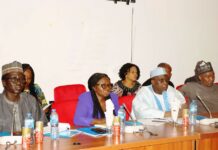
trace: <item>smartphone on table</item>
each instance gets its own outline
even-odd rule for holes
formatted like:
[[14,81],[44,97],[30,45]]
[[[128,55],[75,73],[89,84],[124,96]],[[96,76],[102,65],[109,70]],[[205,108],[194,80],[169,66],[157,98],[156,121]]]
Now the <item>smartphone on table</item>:
[[103,128],[92,128],[91,130],[99,134],[103,134],[107,133],[107,130]]

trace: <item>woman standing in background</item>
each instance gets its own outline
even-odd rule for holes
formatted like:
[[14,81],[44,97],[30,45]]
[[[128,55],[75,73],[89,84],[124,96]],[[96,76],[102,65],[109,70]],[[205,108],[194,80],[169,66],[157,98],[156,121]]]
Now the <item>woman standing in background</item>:
[[119,97],[129,95],[135,95],[141,86],[141,85],[137,80],[139,79],[140,75],[140,71],[138,66],[134,64],[130,63],[126,63],[120,68],[119,73],[119,77],[122,79],[118,81],[113,85],[112,91],[118,95]]

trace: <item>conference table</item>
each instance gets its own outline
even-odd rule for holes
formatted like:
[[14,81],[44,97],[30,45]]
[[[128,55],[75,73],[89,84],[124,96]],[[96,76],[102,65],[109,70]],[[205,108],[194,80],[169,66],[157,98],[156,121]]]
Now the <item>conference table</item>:
[[[157,134],[157,136],[151,136],[149,132],[137,133],[126,133],[122,135],[118,136],[112,136],[92,137],[84,134],[80,134],[76,135],[71,138],[61,138],[58,140],[53,141],[48,137],[44,137],[43,144],[37,144],[31,145],[30,149],[43,150],[69,150],[73,149],[75,150],[79,149],[96,150],[218,150],[218,129],[213,126],[202,125],[198,124],[194,126],[190,126],[186,128],[181,125],[174,125],[170,123],[166,123],[161,125],[155,126],[146,126],[148,130],[152,132]],[[22,145],[17,145],[15,146],[13,145],[8,148],[17,150],[22,149]],[[0,149],[5,149],[5,145],[0,145]]]

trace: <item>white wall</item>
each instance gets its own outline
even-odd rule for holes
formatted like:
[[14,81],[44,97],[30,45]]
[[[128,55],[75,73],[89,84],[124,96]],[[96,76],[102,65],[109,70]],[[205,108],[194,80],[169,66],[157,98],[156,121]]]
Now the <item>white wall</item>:
[[160,62],[169,62],[173,68],[173,73],[172,80],[177,85],[183,83],[185,78],[193,75],[196,62],[200,60],[211,61],[215,71],[218,71],[218,61],[217,57],[218,51],[218,8],[217,10],[218,0],[147,0],[137,1],[135,8],[135,32],[134,62],[141,65],[144,70],[145,77],[149,77],[149,72],[147,72],[156,66]]
[[[17,60],[23,63],[30,63],[34,68],[36,75],[36,81],[42,88],[45,93],[48,100],[53,99],[53,87],[64,84],[82,83],[86,85],[90,75],[95,72],[105,72],[110,76],[113,82],[119,80],[118,71],[121,65],[132,60],[140,67],[142,74],[140,79],[141,83],[149,77],[149,71],[155,67],[160,62],[165,61],[170,63],[173,68],[173,75],[172,80],[175,84],[179,84],[183,82],[185,78],[193,74],[193,70],[197,61],[202,59],[212,62],[215,71],[218,71],[218,60],[216,59],[218,46],[218,11],[216,7],[218,4],[218,0],[137,0],[136,4],[127,5],[123,3],[114,4],[113,2],[104,0],[24,0],[14,1],[10,0],[4,1],[0,1],[0,65]],[[131,28],[132,14],[133,16],[133,39],[131,43]]]

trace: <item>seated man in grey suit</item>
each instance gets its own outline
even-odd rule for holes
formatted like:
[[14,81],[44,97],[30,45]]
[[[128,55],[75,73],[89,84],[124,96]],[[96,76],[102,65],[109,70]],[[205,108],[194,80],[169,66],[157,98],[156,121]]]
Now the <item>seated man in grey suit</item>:
[[35,98],[29,94],[25,93],[22,93],[25,83],[25,79],[22,67],[22,64],[16,61],[13,62],[2,66],[2,83],[4,88],[3,93],[0,94],[0,131],[9,131],[13,130],[15,135],[16,134],[20,134],[21,130],[24,125],[24,120],[27,113],[31,113],[35,121],[39,121],[39,120],[43,121],[45,126],[47,124],[47,120],[43,112]]
[[[191,103],[192,100],[198,100],[198,97],[202,97],[200,98],[203,99],[205,103],[209,108],[211,112],[218,112],[218,85],[214,84],[215,78],[215,73],[212,66],[210,62],[200,61],[198,62],[197,63],[195,69],[195,75],[197,79],[195,82],[189,82],[184,85],[179,89],[182,93],[184,96],[188,98],[190,103]],[[198,112],[201,113],[207,112],[206,108],[203,105],[200,101],[197,101],[198,105]]]

